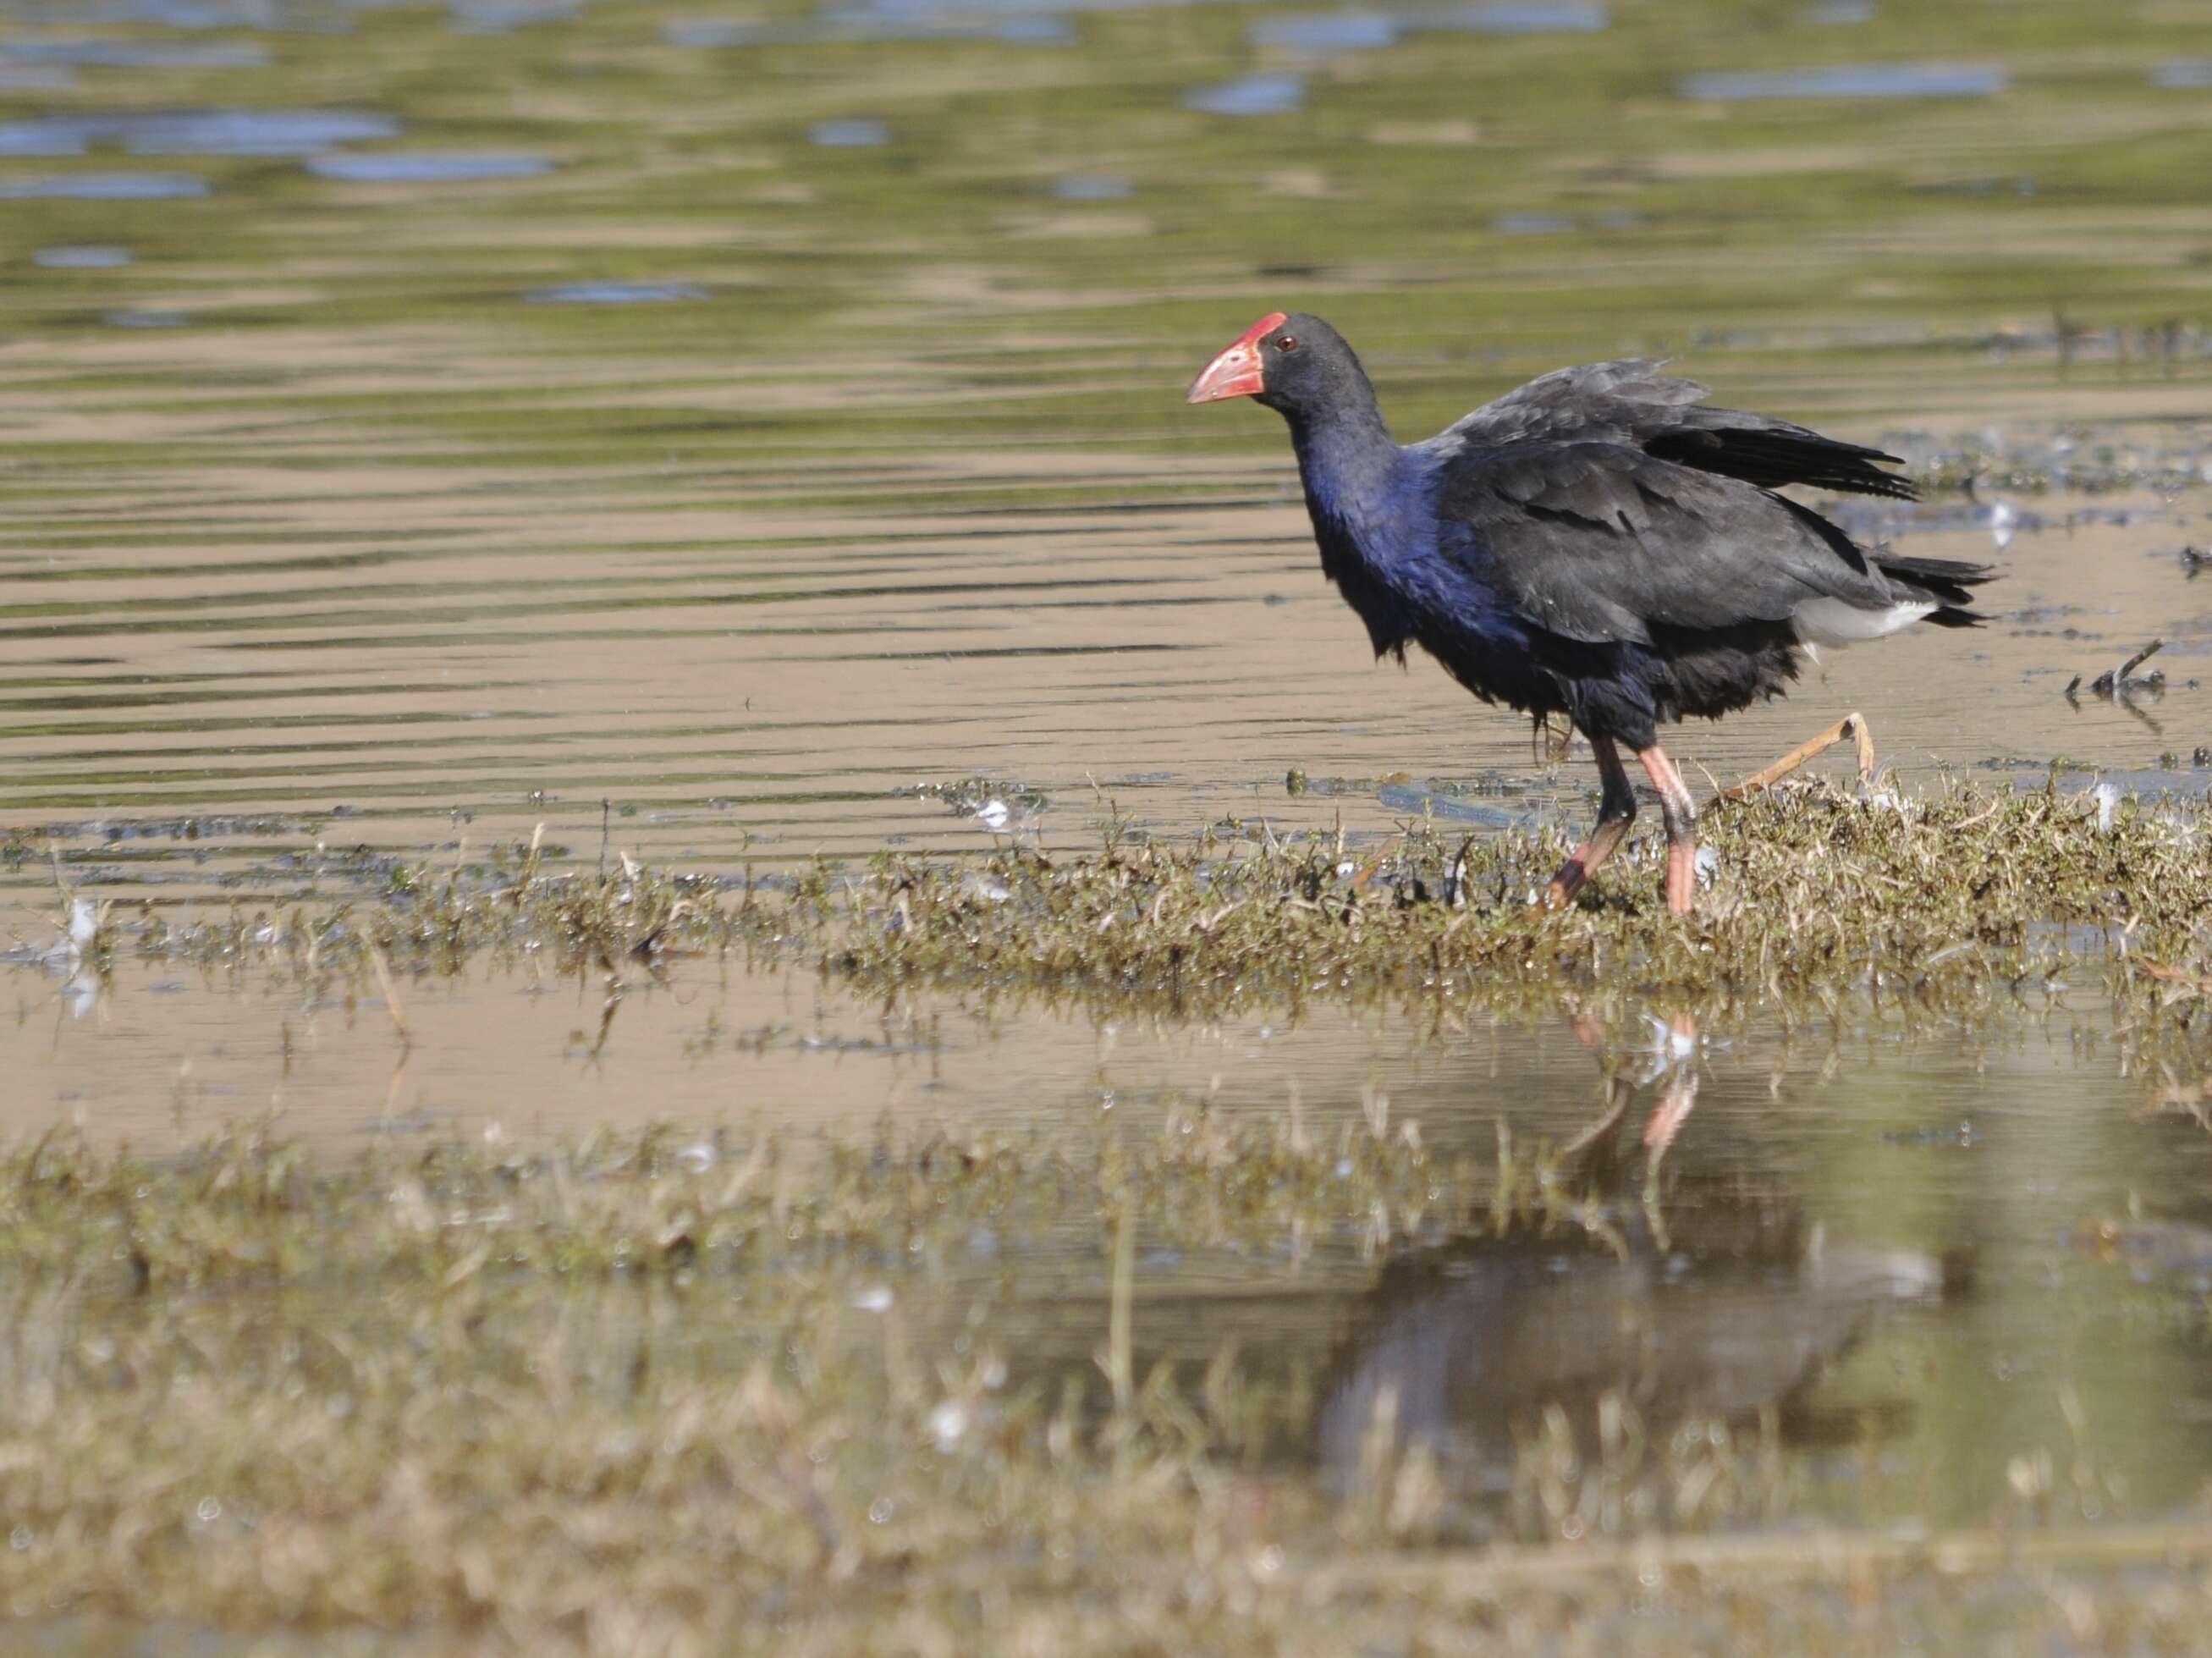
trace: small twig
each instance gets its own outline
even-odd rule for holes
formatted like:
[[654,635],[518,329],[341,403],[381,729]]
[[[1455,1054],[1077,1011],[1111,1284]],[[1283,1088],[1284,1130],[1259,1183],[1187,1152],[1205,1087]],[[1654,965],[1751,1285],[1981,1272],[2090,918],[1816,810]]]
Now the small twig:
[[387,1011],[404,1047],[411,1048],[411,1040],[408,1029],[404,1005],[398,992],[393,976],[381,949],[373,939],[363,938],[363,945],[382,989]]

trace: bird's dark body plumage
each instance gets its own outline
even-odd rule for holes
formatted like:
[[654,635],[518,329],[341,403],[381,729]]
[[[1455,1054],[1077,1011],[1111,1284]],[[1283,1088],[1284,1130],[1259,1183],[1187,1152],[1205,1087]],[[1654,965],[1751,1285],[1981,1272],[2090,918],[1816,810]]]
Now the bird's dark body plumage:
[[[1321,319],[1276,313],[1218,358],[1192,392],[1194,400],[1252,394],[1289,422],[1324,572],[1364,621],[1378,656],[1419,644],[1478,696],[1538,714],[1565,714],[1592,740],[1656,752],[1658,726],[1692,715],[1717,717],[1778,693],[1796,676],[1806,646],[1877,636],[1921,619],[1951,627],[1972,624],[1970,587],[1989,578],[1987,567],[1869,552],[1814,510],[1775,492],[1791,483],[1911,500],[1911,483],[1881,467],[1894,458],[1771,417],[1704,406],[1706,388],[1646,361],[1608,362],[1555,371],[1492,401],[1425,442],[1400,446],[1383,423],[1371,385],[1350,347]],[[1614,758],[1602,748],[1609,811],[1634,809]]]

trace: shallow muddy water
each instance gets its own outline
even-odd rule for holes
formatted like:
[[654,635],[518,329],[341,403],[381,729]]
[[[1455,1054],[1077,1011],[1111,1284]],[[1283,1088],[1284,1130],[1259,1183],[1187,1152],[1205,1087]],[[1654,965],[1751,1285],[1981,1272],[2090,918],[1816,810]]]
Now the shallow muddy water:
[[[706,1148],[769,1127],[829,1143],[955,1123],[1087,1140],[1205,1119],[1418,1135],[1442,1152],[1565,1145],[1607,1205],[1615,1248],[1440,1235],[1274,1255],[1138,1241],[1133,1351],[1201,1368],[1222,1341],[1313,1391],[1298,1461],[1332,1489],[1357,1481],[1384,1399],[1401,1440],[1441,1447],[1463,1538],[1529,1495],[1547,1405],[1580,1433],[1625,1395],[1653,1430],[1706,1416],[1757,1424],[1805,1491],[1800,1518],[1945,1527],[2059,1505],[2087,1520],[2197,1513],[2212,1469],[2201,1079],[2146,1077],[2115,1058],[2111,1009],[2036,986],[1992,1029],[1864,1008],[1769,1010],[1670,1071],[1645,1052],[1670,1009],[1444,1025],[1328,1002],[1219,1022],[1048,1012],[949,990],[872,999],[812,971],[697,958],[578,975],[507,960],[335,996],[246,964],[210,969],[132,954],[149,921],[380,900],[541,837],[549,871],[650,865],[773,882],[826,858],[1092,850],[1106,819],[1166,839],[1343,828],[1352,857],[1425,817],[1451,835],[1581,823],[1590,810],[1587,752],[1538,753],[1525,720],[1474,703],[1428,663],[1378,665],[1316,567],[1286,443],[1265,410],[1182,406],[1188,376],[1261,312],[1325,311],[1362,347],[1404,438],[1563,361],[1674,354],[1717,397],[1892,447],[1927,484],[1921,504],[1839,507],[1857,535],[2002,568],[1978,633],[1928,632],[1826,657],[1783,703],[1681,734],[1682,763],[1725,783],[1856,708],[1906,792],[1972,782],[2201,796],[2212,786],[2212,361],[2204,343],[2212,31],[2191,7],[2142,7],[2117,34],[2075,7],[1537,5],[1326,13],[1259,5],[54,5],[0,3],[0,884],[2,1127],[31,1136],[62,1122],[159,1157],[261,1113],[313,1146],[546,1141],[664,1121]],[[1090,1212],[878,1287],[922,1339],[952,1345],[978,1283],[1026,1382],[1094,1373],[1115,1265]],[[110,910],[121,944],[104,976],[54,956],[59,884]],[[2155,638],[2163,682],[2113,698],[2089,684]]]

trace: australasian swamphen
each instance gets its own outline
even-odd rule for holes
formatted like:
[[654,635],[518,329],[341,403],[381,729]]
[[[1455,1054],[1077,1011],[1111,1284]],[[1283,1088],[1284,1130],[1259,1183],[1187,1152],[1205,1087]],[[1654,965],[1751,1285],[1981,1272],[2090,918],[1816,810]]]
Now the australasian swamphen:
[[1638,809],[1620,750],[1633,751],[1658,793],[1668,840],[1666,901],[1678,914],[1692,908],[1696,884],[1695,802],[1658,740],[1658,726],[1691,715],[1717,717],[1783,690],[1808,647],[1873,639],[1923,621],[1953,628],[1976,623],[1969,588],[1990,578],[1986,566],[1867,551],[1820,514],[1776,491],[1792,483],[1909,501],[1911,483],[1881,468],[1897,458],[1767,416],[1700,406],[1706,388],[1638,360],[1559,369],[1489,403],[1423,443],[1394,442],[1358,358],[1330,325],[1312,315],[1275,313],[1263,318],[1207,365],[1188,392],[1192,404],[1248,395],[1283,414],[1290,427],[1323,570],[1365,623],[1378,658],[1418,642],[1476,695],[1540,716],[1564,713],[1590,742],[1603,781],[1597,825],[1548,885],[1549,901],[1565,903],[1620,842]]

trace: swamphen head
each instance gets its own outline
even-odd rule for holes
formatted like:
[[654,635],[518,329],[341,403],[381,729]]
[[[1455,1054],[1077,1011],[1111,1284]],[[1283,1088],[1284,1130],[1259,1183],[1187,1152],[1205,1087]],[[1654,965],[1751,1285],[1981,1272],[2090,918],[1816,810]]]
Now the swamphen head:
[[1289,416],[1352,401],[1354,392],[1366,388],[1366,378],[1352,349],[1328,323],[1311,314],[1273,313],[1261,319],[1209,363],[1190,388],[1188,402],[1196,404],[1248,395]]

